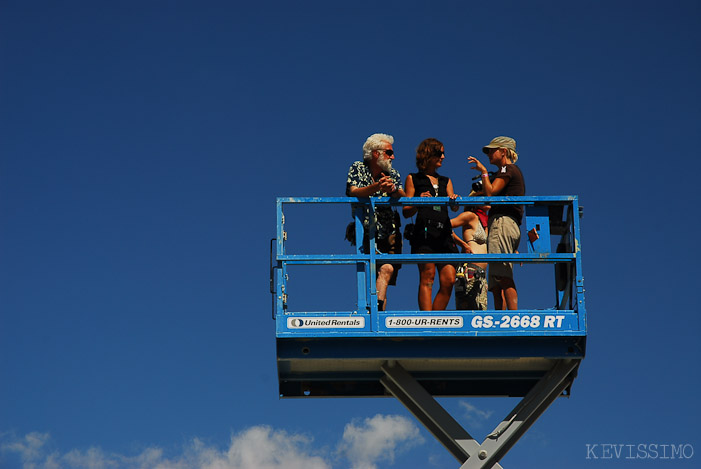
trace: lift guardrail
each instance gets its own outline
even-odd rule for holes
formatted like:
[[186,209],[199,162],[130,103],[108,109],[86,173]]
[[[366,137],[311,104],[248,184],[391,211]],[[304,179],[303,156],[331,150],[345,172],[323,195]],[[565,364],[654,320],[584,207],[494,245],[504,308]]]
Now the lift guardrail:
[[[586,319],[579,225],[581,210],[576,196],[530,196],[526,197],[469,197],[452,200],[446,197],[432,198],[401,198],[293,197],[277,197],[277,235],[271,246],[271,292],[273,296],[273,316],[277,323],[277,336],[322,336],[327,334],[350,336],[410,336],[423,334],[488,336],[511,335],[586,335]],[[376,252],[374,236],[370,236],[370,250],[364,254],[360,242],[352,254],[287,254],[284,206],[292,204],[338,204],[354,207],[356,239],[364,239],[364,215],[368,210],[371,218],[378,207],[420,206],[425,205],[470,206],[523,205],[525,209],[522,231],[532,235],[526,237],[527,252],[512,254],[381,254]],[[379,259],[404,264],[432,262],[481,262],[546,263],[555,265],[553,277],[554,306],[544,309],[527,309],[508,311],[449,311],[431,312],[412,310],[378,311],[375,284],[375,264]],[[287,292],[287,268],[292,265],[356,265],[357,308],[349,311],[292,311],[288,309]]]

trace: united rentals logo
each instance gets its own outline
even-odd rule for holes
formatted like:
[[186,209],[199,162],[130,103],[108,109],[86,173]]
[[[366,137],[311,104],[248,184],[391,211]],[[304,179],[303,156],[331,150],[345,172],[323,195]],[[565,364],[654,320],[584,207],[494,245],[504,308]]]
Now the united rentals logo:
[[287,327],[291,329],[313,329],[336,328],[365,328],[365,318],[361,317],[315,317],[313,318],[288,318],[287,323]]
[[302,319],[292,319],[291,322],[291,327],[293,327],[297,328],[302,327],[304,323]]

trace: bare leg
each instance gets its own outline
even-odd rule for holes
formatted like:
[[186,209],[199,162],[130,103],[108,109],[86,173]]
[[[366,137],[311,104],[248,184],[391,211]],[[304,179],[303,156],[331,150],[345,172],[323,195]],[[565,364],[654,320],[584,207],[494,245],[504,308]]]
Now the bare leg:
[[386,296],[387,291],[389,282],[394,271],[394,267],[390,264],[383,264],[377,273],[376,287],[378,300],[384,303],[382,310],[386,310],[387,301]]
[[501,288],[497,287],[495,287],[490,291],[492,291],[494,302],[494,309],[497,310],[501,310],[505,309],[504,306],[504,300]]
[[432,310],[432,304],[431,300],[432,296],[432,291],[435,274],[435,264],[431,263],[426,264],[418,264],[420,279],[419,283],[418,298],[419,309],[423,311],[428,311]]
[[445,310],[449,302],[452,292],[456,274],[455,267],[448,264],[446,264],[440,267],[439,276],[440,288],[433,302],[433,310]]
[[504,300],[506,307],[505,309],[512,310],[518,309],[518,296],[515,284],[512,278],[502,278],[500,281],[501,287],[503,292]]
[[495,310],[514,310],[518,309],[518,296],[515,284],[512,278],[497,277],[498,285],[491,290],[493,294],[495,306]]

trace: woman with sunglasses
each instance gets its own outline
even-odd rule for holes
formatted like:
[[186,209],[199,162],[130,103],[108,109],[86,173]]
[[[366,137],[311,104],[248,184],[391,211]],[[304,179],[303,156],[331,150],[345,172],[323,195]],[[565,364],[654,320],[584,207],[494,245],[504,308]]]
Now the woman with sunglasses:
[[[421,253],[457,253],[457,249],[453,241],[451,223],[446,204],[433,206],[403,206],[403,215],[407,218],[417,214],[414,230],[410,240],[412,254]],[[457,196],[454,192],[452,181],[448,178],[437,173],[445,157],[443,144],[436,139],[430,138],[421,142],[417,149],[416,164],[419,171],[408,176],[405,185],[406,197],[449,197],[454,200]],[[420,310],[426,311],[435,310],[444,310],[448,304],[452,292],[456,271],[453,264],[424,263],[418,264],[419,276],[418,302]],[[432,293],[436,270],[438,271],[440,287],[432,302]],[[456,205],[452,210],[458,210]]]
[[[504,136],[500,136],[493,139],[488,145],[484,146],[482,150],[489,158],[489,162],[497,167],[498,171],[491,177],[482,163],[474,157],[469,157],[468,162],[474,164],[471,168],[480,172],[483,183],[484,196],[525,196],[525,180],[519,167],[515,164],[518,159],[515,139]],[[487,246],[489,254],[509,254],[516,253],[519,245],[521,236],[520,227],[524,212],[523,205],[496,205],[489,209]],[[518,309],[518,296],[513,277],[513,264],[505,262],[490,262],[489,267],[488,289],[493,293],[495,309],[500,310],[504,309],[513,310]]]

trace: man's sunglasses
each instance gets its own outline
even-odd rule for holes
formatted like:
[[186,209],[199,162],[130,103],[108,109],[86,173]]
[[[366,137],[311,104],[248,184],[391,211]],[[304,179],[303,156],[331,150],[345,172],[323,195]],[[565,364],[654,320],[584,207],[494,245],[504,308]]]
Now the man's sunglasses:
[[378,151],[382,151],[383,152],[388,156],[393,156],[394,154],[393,150],[389,149],[390,150],[378,149]]

